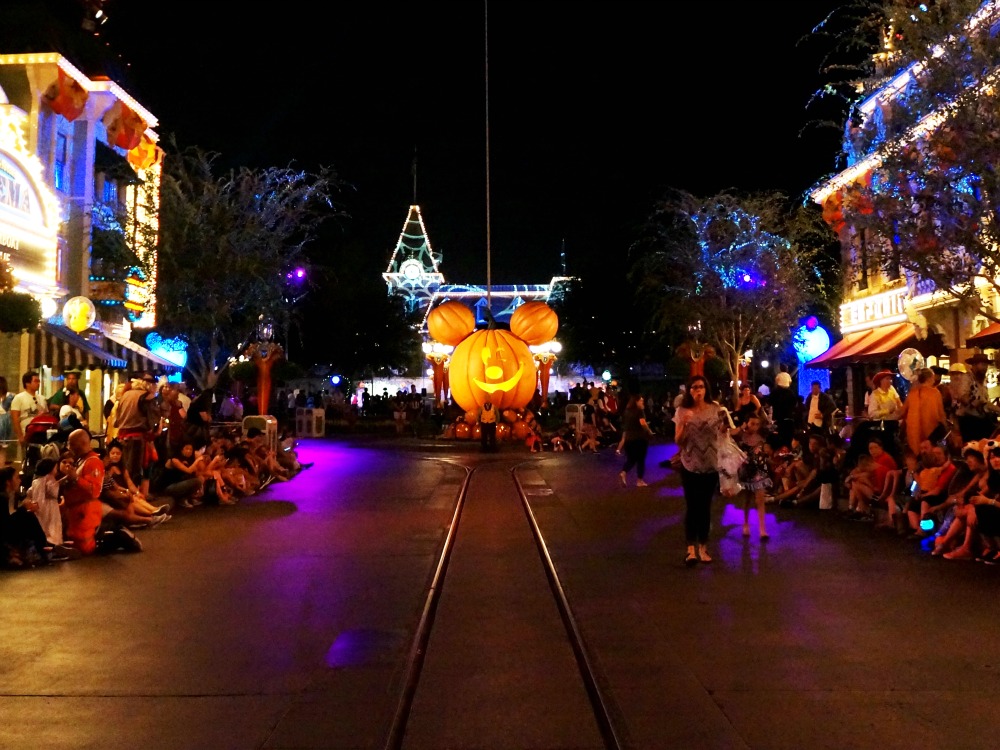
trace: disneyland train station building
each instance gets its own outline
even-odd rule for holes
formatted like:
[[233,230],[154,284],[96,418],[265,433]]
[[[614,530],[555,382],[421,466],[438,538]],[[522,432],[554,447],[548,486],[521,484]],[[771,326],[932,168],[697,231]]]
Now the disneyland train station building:
[[162,151],[156,144],[156,117],[111,79],[87,77],[61,54],[0,54],[0,262],[12,270],[15,291],[31,294],[40,302],[44,321],[35,329],[18,333],[0,333],[0,371],[12,392],[21,391],[21,374],[37,370],[42,378],[41,394],[47,397],[62,387],[64,373],[76,370],[91,409],[89,428],[101,431],[101,407],[131,370],[145,369],[157,375],[178,373],[183,369],[176,352],[162,356],[132,341],[133,329],[151,328],[156,323],[155,256],[145,258],[142,267],[119,268],[99,256],[101,247],[140,224],[155,234],[155,217],[144,215],[145,197],[158,197]]
[[441,256],[432,249],[419,205],[411,205],[400,235],[383,276],[390,294],[402,297],[407,313],[423,313],[421,331],[426,332],[427,314],[440,303],[456,299],[474,310],[477,325],[485,325],[491,318],[501,324],[509,323],[511,314],[521,305],[530,301],[548,302],[560,293],[560,285],[569,280],[567,276],[555,276],[547,283],[504,285],[491,285],[489,291],[485,286],[446,283],[440,268]]
[[[401,297],[407,313],[421,316],[420,330],[425,340],[424,346],[428,359],[436,365],[447,359],[447,354],[436,352],[434,348],[441,346],[428,338],[427,315],[440,303],[457,300],[472,310],[478,327],[485,327],[493,321],[505,327],[516,309],[524,304],[532,301],[551,302],[563,293],[562,286],[573,278],[563,275],[552,277],[548,283],[492,285],[488,288],[480,285],[446,283],[441,268],[442,256],[433,250],[419,205],[411,205],[386,270],[382,275],[389,295]],[[559,347],[555,341],[534,350],[536,361],[554,362]],[[384,385],[389,391],[408,382],[405,378],[397,382],[373,383],[376,393]],[[553,374],[553,390],[565,387],[561,378]]]

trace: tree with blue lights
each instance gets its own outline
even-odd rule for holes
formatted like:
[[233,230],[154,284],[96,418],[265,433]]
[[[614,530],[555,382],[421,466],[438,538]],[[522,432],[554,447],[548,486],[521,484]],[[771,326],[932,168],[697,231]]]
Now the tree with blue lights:
[[827,87],[828,92],[840,91],[851,103],[851,117],[845,130],[843,145],[844,168],[853,170],[852,178],[825,198],[827,218],[848,246],[853,273],[862,285],[878,272],[891,279],[903,279],[915,292],[920,281],[929,281],[942,294],[969,311],[999,320],[991,300],[1000,290],[1000,169],[1000,39],[995,32],[1000,16],[994,3],[980,0],[896,1],[853,4],[860,11],[839,35],[846,48],[867,50],[853,77]]
[[267,321],[275,332],[287,331],[290,317],[308,282],[306,252],[323,222],[343,215],[331,198],[338,186],[336,176],[325,168],[314,174],[292,168],[251,169],[244,167],[216,175],[216,155],[194,147],[166,155],[161,193],[157,300],[158,328],[164,335],[179,337],[188,342],[188,369],[200,388],[213,386],[230,357],[240,354],[245,345],[255,339],[262,320]]
[[816,209],[790,202],[780,193],[763,193],[746,196],[724,193],[702,199],[682,191],[671,191],[656,209],[641,240],[632,249],[639,256],[630,275],[651,318],[652,327],[679,344],[686,341],[711,345],[724,361],[731,380],[737,381],[740,361],[747,350],[759,350],[789,343],[804,311],[821,307],[839,288],[835,261],[826,253],[830,237]]

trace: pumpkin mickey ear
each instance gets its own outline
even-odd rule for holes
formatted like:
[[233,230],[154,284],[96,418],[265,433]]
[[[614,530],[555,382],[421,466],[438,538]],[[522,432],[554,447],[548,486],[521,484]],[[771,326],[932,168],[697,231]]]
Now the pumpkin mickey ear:
[[434,340],[447,345],[455,346],[475,330],[475,317],[471,309],[459,302],[453,300],[444,302],[428,313],[427,322],[428,332]]
[[541,301],[531,301],[520,305],[513,313],[510,320],[510,331],[530,345],[537,345],[553,340],[558,330],[558,317],[555,311],[545,303]]

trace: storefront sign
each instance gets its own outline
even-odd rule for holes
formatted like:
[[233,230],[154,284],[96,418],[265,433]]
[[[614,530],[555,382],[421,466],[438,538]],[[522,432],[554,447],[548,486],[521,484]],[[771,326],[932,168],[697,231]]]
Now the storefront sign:
[[846,333],[895,322],[900,322],[906,319],[905,303],[907,298],[907,289],[904,287],[887,292],[851,301],[841,305],[841,332]]
[[[43,199],[36,185],[15,155],[0,149],[0,255],[10,262],[17,278],[54,286],[56,282],[54,261],[57,241],[54,230],[47,225]],[[56,222],[59,217],[50,217]]]

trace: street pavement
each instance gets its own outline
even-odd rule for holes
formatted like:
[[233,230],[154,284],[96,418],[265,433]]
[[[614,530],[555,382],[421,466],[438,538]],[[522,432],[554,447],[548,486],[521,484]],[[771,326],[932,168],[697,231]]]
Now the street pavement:
[[145,550],[0,574],[0,748],[115,749],[382,748],[406,677],[408,655],[466,468],[475,467],[403,748],[601,748],[581,697],[568,646],[559,646],[557,619],[536,552],[522,536],[510,470],[530,488],[529,498],[625,745],[634,748],[994,748],[1000,721],[993,707],[1000,682],[998,567],[930,558],[917,542],[883,534],[830,511],[768,508],[769,543],[741,537],[742,513],[720,501],[715,506],[711,565],[684,568],[683,503],[677,476],[662,464],[675,450],[667,443],[652,445],[645,489],[619,486],[620,458],[612,453],[529,454],[518,444],[484,456],[470,443],[339,437],[303,440],[300,454],[315,467],[236,506],[185,511],[157,529],[137,532]]

